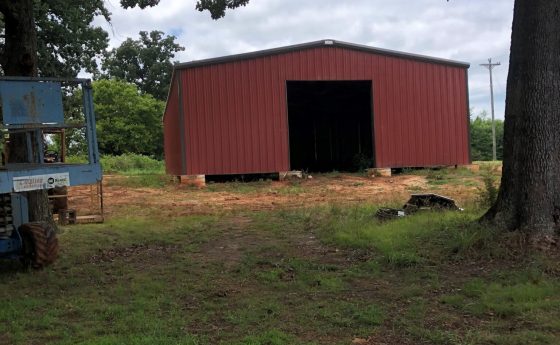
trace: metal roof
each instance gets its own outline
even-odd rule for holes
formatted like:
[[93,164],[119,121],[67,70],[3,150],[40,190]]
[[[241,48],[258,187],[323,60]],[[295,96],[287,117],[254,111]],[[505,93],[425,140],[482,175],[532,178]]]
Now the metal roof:
[[439,64],[468,68],[470,67],[470,63],[459,61],[439,58],[416,54],[407,53],[403,52],[368,46],[329,39],[322,40],[305,43],[245,53],[225,56],[221,57],[198,60],[182,63],[175,64],[174,69],[185,69],[237,61],[286,53],[320,47],[336,47],[370,53],[421,61]]

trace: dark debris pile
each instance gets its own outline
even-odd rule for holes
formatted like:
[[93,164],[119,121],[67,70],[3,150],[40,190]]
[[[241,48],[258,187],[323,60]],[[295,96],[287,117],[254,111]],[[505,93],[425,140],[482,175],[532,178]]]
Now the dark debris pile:
[[455,200],[447,197],[435,194],[413,194],[406,204],[404,205],[402,209],[388,208],[380,208],[376,213],[376,218],[380,220],[388,220],[411,215],[419,211],[428,210],[432,210],[441,211],[445,210],[462,211],[463,209],[457,206]]

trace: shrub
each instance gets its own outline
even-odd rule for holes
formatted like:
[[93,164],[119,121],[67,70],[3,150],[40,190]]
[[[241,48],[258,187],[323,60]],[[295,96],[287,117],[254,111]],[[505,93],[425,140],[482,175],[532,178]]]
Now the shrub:
[[478,189],[478,201],[481,207],[486,208],[491,207],[497,199],[499,189],[498,188],[496,175],[494,173],[494,168],[484,168],[481,175],[482,177],[483,187]]
[[101,156],[101,163],[105,173],[137,174],[160,174],[164,173],[164,166],[163,161],[157,160],[148,156],[127,153],[119,156]]

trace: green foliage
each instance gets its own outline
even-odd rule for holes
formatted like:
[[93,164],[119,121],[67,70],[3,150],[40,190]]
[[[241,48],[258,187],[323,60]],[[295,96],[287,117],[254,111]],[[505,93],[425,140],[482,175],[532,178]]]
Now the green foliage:
[[[100,16],[110,20],[110,14],[102,0],[83,1],[61,0],[43,0],[34,2],[34,12],[37,35],[37,49],[39,74],[45,76],[74,77],[83,69],[92,73],[97,67],[96,62],[108,45],[108,34],[101,28],[93,25],[94,18]],[[0,17],[0,31],[3,38],[5,30],[5,21]],[[4,40],[0,40],[0,50],[4,54],[11,53],[4,50]]]
[[[111,14],[106,5],[107,1],[99,0],[78,1],[66,0],[32,0],[36,25],[37,41],[38,67],[40,75],[52,77],[75,77],[82,69],[94,73],[97,69],[97,60],[101,57],[108,45],[108,34],[103,28],[94,25],[94,19],[101,16],[110,22]],[[234,8],[247,4],[250,0],[203,0],[197,2],[196,8],[200,11],[209,10],[215,19],[225,16],[225,8]],[[160,0],[119,0],[123,8],[144,8],[157,5]],[[12,10],[11,0],[0,0],[0,11],[8,12]],[[6,61],[5,55],[12,53],[4,49],[4,39],[0,43],[0,61]],[[4,37],[5,29],[4,16],[0,16],[0,35]]]
[[105,78],[114,78],[136,84],[139,90],[145,93],[152,95],[156,99],[164,101],[167,96],[170,81],[173,68],[172,60],[177,52],[184,50],[184,48],[175,42],[176,36],[164,36],[164,33],[160,31],[152,31],[149,33],[145,31],[139,33],[140,37],[137,41],[129,38],[123,42],[120,46],[113,49],[106,54],[102,64],[103,73],[100,75]]
[[155,5],[159,4],[160,0],[120,0],[121,4],[123,8],[133,8],[136,6],[143,9],[147,7],[155,6]]
[[487,208],[492,206],[495,202],[498,196],[499,189],[497,185],[497,177],[494,171],[491,167],[483,167],[481,176],[482,176],[483,187],[478,189],[478,201],[481,207]]
[[93,83],[95,111],[97,119],[97,133],[100,153],[108,155],[120,155],[126,153],[134,153],[158,157],[162,157],[163,151],[162,143],[163,139],[161,118],[164,108],[164,102],[155,99],[150,95],[140,94],[134,84],[113,80],[100,80]]
[[[165,175],[164,162],[150,157],[136,154],[124,154],[119,156],[101,156],[101,163],[104,174],[109,175],[115,175],[107,178],[105,183],[109,186],[118,186],[132,188],[160,188],[166,186],[170,181],[169,177]],[[87,157],[85,156],[67,156],[66,163],[87,163]]]
[[170,180],[165,174],[165,170],[163,161],[157,160],[150,157],[137,154],[125,154],[118,156],[101,156],[101,165],[105,174],[116,174],[116,176],[111,176],[106,182],[108,186],[117,186],[131,188],[160,188],[166,186]]
[[84,164],[88,162],[87,156],[83,155],[70,155],[66,157],[66,163],[73,164]]
[[373,249],[380,252],[383,256],[383,261],[395,267],[404,267],[413,266],[453,255],[461,255],[475,249],[485,247],[487,242],[492,240],[495,234],[492,229],[484,228],[474,222],[480,215],[476,212],[425,212],[387,222],[378,222],[373,217],[376,207],[370,205],[347,209],[333,209],[322,213],[321,224],[323,238],[329,243],[351,248]]
[[196,5],[196,9],[202,12],[202,11],[206,10],[210,11],[212,19],[218,19],[224,17],[226,9],[233,9],[248,4],[250,0],[199,0]]
[[83,69],[89,72],[94,72],[97,68],[97,61],[108,44],[108,35],[101,27],[92,25],[95,17],[100,16],[110,19],[110,13],[105,7],[104,1],[100,0],[78,2],[69,0],[44,0],[35,2],[35,17],[37,28],[37,36],[38,62],[40,75],[47,76],[74,77]]
[[[492,160],[492,121],[485,116],[485,112],[470,122],[471,148],[472,161],[487,161]],[[496,133],[496,144],[497,160],[503,160],[503,142],[504,124],[503,120],[495,119]]]
[[[83,93],[81,88],[73,86],[65,86],[63,89],[63,106],[65,122],[68,124],[82,124],[85,122],[85,118],[83,106]],[[81,156],[85,157],[87,154],[87,147],[86,132],[85,128],[77,127],[79,128],[69,128],[65,129],[66,158],[70,156]],[[53,139],[53,149],[58,152],[60,152],[61,143],[60,141],[61,137],[59,135],[55,135]]]
[[101,163],[105,173],[115,173],[131,175],[152,174],[164,174],[164,166],[163,161],[154,159],[150,157],[138,154],[127,153],[119,156],[106,155],[101,157]]
[[[41,0],[33,2],[37,36],[38,69],[40,75],[52,77],[74,77],[83,69],[89,72],[94,72],[97,68],[97,61],[102,55],[108,44],[108,34],[100,27],[94,25],[94,18],[101,16],[110,22],[110,13],[103,0],[80,1],[64,0]],[[158,4],[158,0],[122,0],[121,5],[126,8],[138,5],[142,8]],[[0,28],[3,36],[5,22],[0,18]],[[4,40],[0,44],[0,50],[5,54],[11,53],[3,51]]]

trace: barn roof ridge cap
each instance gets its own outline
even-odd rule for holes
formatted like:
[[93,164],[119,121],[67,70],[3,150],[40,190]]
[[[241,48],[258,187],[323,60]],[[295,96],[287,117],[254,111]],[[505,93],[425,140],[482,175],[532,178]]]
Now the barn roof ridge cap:
[[191,61],[178,63],[174,63],[174,69],[185,69],[225,63],[251,59],[255,58],[268,56],[308,49],[320,47],[337,47],[396,57],[434,63],[469,68],[471,63],[461,61],[434,57],[425,55],[411,53],[381,48],[331,39],[321,40],[298,44],[243,53]]

